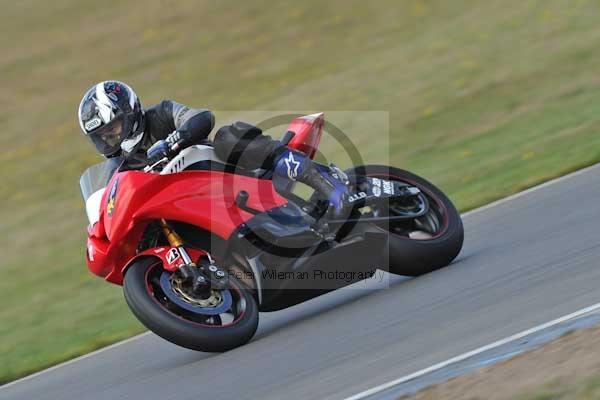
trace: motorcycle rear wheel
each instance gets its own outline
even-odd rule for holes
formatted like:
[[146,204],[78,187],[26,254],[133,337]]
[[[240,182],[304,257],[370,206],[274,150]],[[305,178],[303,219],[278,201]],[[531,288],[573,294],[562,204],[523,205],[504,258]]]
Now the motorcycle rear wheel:
[[[384,226],[378,225],[378,228],[389,232],[388,259],[389,272],[400,275],[416,276],[428,273],[448,265],[456,258],[462,247],[464,236],[463,224],[460,215],[452,203],[442,191],[426,180],[414,174],[404,170],[392,167],[379,165],[368,165],[353,168],[347,171],[348,175],[376,177],[387,180],[403,182],[418,188],[427,199],[429,206],[428,214],[414,220],[388,224]],[[393,215],[392,206],[388,214]]]
[[207,352],[223,352],[240,346],[248,342],[253,336],[257,329],[259,316],[257,303],[251,292],[243,288],[241,284],[233,277],[229,278],[228,298],[232,299],[230,308],[224,312],[223,316],[231,314],[231,321],[224,322],[221,315],[201,314],[202,307],[198,307],[197,313],[182,308],[170,301],[163,292],[160,283],[160,276],[165,272],[160,261],[154,258],[146,258],[135,262],[128,269],[124,278],[124,293],[127,303],[134,314],[146,327],[156,334],[173,343],[192,350]]

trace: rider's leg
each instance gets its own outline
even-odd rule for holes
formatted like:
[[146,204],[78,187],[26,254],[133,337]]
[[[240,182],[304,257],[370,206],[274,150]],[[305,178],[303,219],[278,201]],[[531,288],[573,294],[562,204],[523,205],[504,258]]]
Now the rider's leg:
[[328,199],[331,205],[337,210],[341,210],[347,191],[346,185],[340,180],[333,176],[327,168],[322,169],[303,153],[290,149],[269,136],[263,135],[261,129],[242,122],[237,122],[232,125],[223,127],[217,132],[214,142],[215,151],[220,158],[230,163],[238,165],[243,168],[250,169],[261,168],[274,171],[276,175],[306,184]]
[[274,157],[283,146],[278,140],[274,140],[269,136],[263,135],[261,129],[246,123],[238,121],[231,125],[225,126],[219,129],[215,136],[213,143],[215,151],[218,157],[230,164],[236,165],[242,168],[251,170],[259,168],[268,169],[272,169]]
[[278,151],[278,155],[274,158],[274,173],[279,176],[303,183],[314,189],[326,198],[336,211],[340,211],[344,205],[344,201],[348,192],[346,185],[339,177],[334,176],[329,169],[320,167],[307,156],[300,152],[285,147]]

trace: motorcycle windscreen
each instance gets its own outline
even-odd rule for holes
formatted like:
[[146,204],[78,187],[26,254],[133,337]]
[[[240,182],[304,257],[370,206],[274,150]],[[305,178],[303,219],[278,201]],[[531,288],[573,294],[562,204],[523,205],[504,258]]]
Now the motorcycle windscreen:
[[82,175],[80,179],[80,187],[86,209],[86,212],[91,225],[98,221],[100,209],[100,202],[104,191],[108,183],[115,172],[124,160],[120,157],[114,157],[88,168]]

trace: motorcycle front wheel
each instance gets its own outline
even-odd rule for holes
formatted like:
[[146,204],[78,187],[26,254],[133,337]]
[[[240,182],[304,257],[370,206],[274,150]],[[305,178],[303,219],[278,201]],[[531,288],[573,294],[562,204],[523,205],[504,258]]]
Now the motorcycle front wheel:
[[206,352],[223,352],[240,346],[246,343],[253,337],[258,325],[258,307],[255,299],[250,291],[245,289],[234,277],[229,277],[229,286],[222,290],[212,290],[209,298],[197,299],[177,286],[172,277],[171,273],[163,269],[161,261],[154,258],[146,258],[137,261],[127,269],[124,279],[124,293],[127,303],[134,314],[146,327],[159,336],[175,344],[189,349]]

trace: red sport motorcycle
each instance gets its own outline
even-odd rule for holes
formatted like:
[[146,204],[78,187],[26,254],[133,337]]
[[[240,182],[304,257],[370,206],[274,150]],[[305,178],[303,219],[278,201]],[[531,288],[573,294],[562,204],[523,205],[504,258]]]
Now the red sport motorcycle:
[[[87,264],[92,273],[124,287],[125,298],[132,311],[145,326],[163,338],[186,348],[210,352],[222,352],[242,345],[250,340],[257,329],[259,312],[283,309],[371,276],[378,269],[401,275],[417,276],[448,265],[459,253],[463,242],[463,226],[458,212],[446,196],[431,183],[407,171],[387,166],[372,165],[356,166],[343,172],[334,166],[318,165],[346,184],[349,192],[343,214],[335,213],[317,193],[307,196],[298,195],[295,181],[280,181],[267,170],[244,170],[218,159],[209,142],[182,150],[173,160],[164,160],[143,170],[119,170],[120,159],[113,158],[86,170],[80,181],[89,221],[87,245]],[[314,157],[320,141],[324,121],[322,113],[297,118],[292,121],[283,140],[289,147]]]

